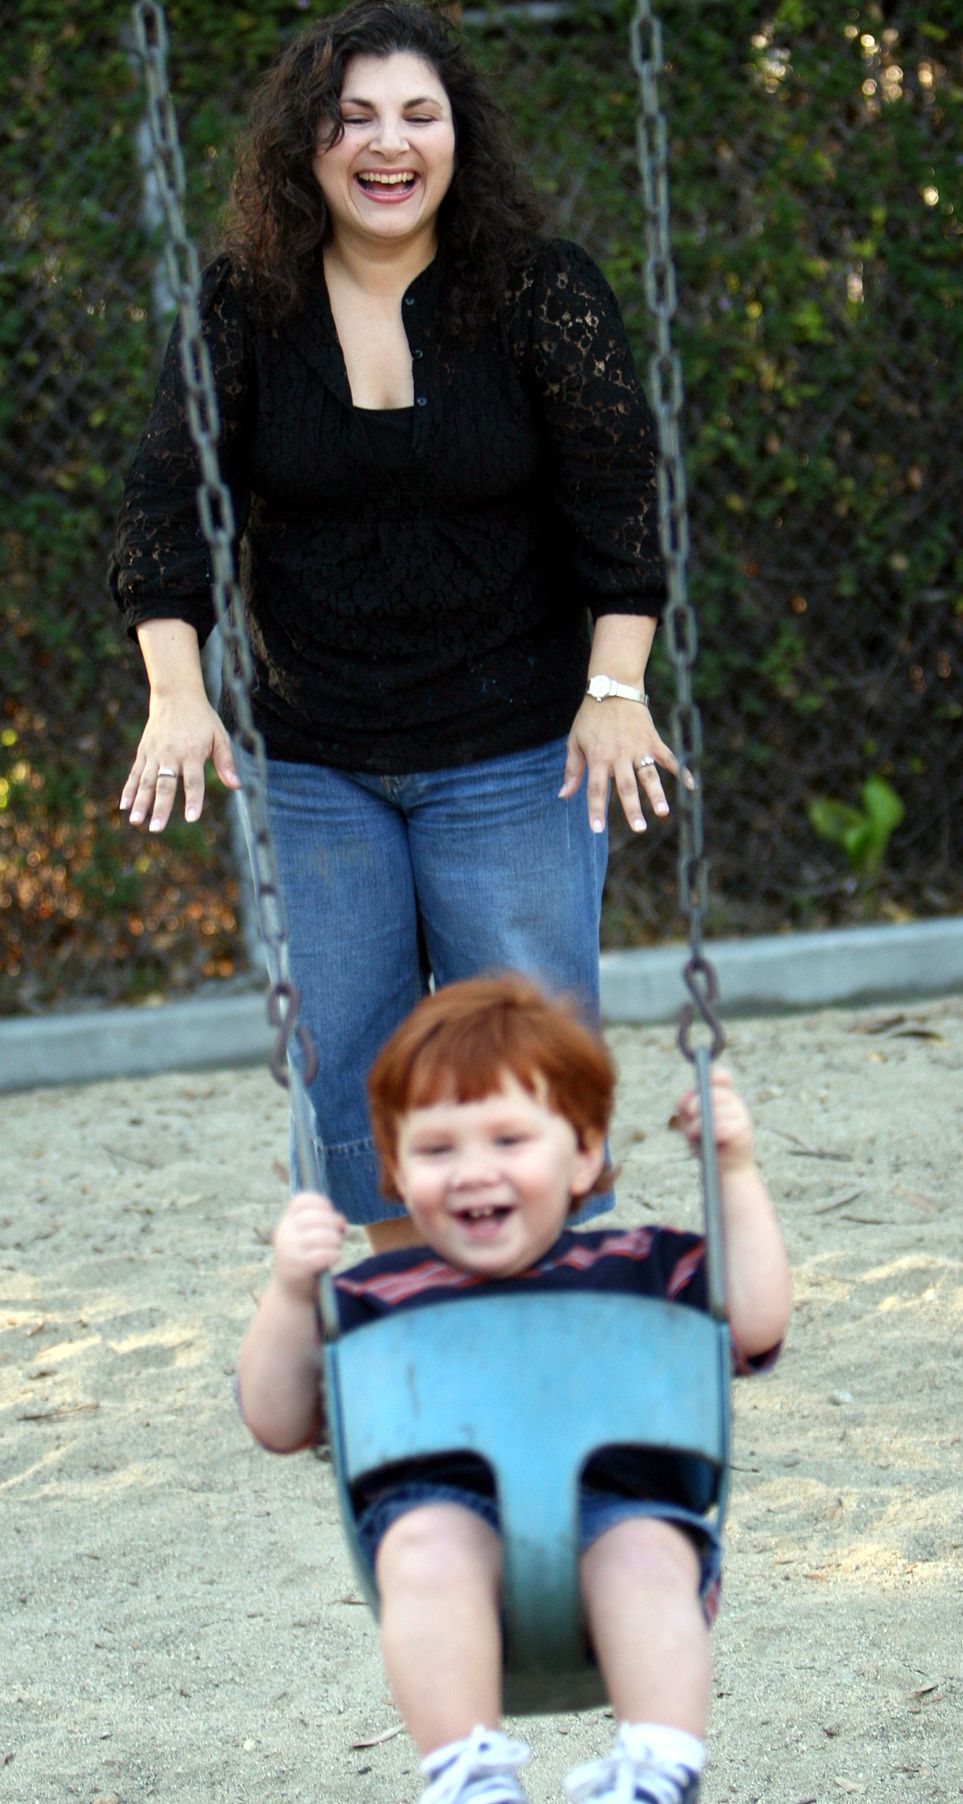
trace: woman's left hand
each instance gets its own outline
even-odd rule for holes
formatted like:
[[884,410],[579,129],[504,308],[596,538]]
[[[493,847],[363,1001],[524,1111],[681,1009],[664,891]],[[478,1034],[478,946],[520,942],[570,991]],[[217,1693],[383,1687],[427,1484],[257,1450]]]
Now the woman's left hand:
[[668,816],[669,808],[660,777],[660,768],[678,776],[678,763],[672,751],[661,739],[646,705],[615,697],[598,702],[587,696],[576,716],[569,736],[564,778],[559,798],[568,799],[576,793],[586,768],[588,772],[587,803],[592,831],[604,831],[610,785],[615,784],[628,824],[635,833],[646,830],[643,800],[658,819]]

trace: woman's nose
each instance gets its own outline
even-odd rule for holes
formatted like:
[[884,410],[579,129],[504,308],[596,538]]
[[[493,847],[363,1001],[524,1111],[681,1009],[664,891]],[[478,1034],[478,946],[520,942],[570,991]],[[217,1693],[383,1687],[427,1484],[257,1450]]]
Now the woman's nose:
[[387,155],[397,155],[408,148],[408,142],[403,122],[400,118],[383,118],[376,122],[371,139],[372,147]]

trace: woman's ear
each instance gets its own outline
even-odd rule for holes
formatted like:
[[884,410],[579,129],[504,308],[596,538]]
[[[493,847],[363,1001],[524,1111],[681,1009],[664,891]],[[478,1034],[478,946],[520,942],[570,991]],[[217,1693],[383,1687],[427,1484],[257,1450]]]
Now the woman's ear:
[[605,1163],[605,1136],[600,1130],[586,1129],[580,1135],[576,1154],[571,1191],[573,1197],[583,1197],[591,1190]]

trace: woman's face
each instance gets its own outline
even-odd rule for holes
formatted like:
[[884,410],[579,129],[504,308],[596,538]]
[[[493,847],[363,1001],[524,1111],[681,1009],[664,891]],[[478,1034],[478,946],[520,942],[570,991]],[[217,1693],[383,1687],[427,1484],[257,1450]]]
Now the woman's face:
[[333,239],[351,239],[364,244],[406,244],[422,235],[434,243],[438,210],[454,174],[455,141],[451,107],[442,83],[430,65],[414,54],[399,51],[386,57],[358,56],[348,64],[340,101],[343,133],[334,146],[316,151],[313,168],[330,214]]

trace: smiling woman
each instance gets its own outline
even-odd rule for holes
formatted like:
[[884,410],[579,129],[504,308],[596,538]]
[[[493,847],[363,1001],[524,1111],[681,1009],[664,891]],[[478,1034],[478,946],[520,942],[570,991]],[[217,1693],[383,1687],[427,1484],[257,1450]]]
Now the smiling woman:
[[442,84],[429,65],[413,55],[400,52],[385,58],[357,57],[348,66],[336,133],[323,133],[314,162],[314,172],[330,214],[333,243],[342,253],[355,235],[364,240],[391,230],[395,240],[403,234],[419,257],[435,250],[437,213],[453,179],[455,144],[451,107]]
[[[323,255],[326,283],[355,405],[369,410],[406,408],[414,403],[412,360],[398,305],[398,282],[406,272],[414,279],[432,260],[437,248],[437,217],[454,176],[455,138],[451,106],[441,81],[427,62],[411,53],[399,52],[383,57],[355,57],[347,66],[337,125],[321,132],[313,169],[329,215],[329,233]],[[390,275],[383,286],[372,279],[380,258],[384,258]]]
[[[660,775],[676,767],[648,709],[643,680],[664,589],[656,534],[654,436],[615,299],[599,269],[578,246],[542,235],[539,207],[513,153],[505,117],[441,9],[409,0],[356,0],[337,16],[316,21],[291,44],[260,85],[236,175],[224,250],[203,276],[201,314],[219,401],[221,462],[234,504],[253,670],[252,713],[266,746],[269,808],[288,917],[291,971],[320,1064],[311,1088],[319,1166],[336,1205],[381,1247],[411,1233],[398,1205],[380,1196],[363,1083],[378,1049],[425,990],[493,968],[519,968],[598,1013],[598,925],[606,858],[605,815],[612,783],[634,831],[669,812]],[[207,759],[230,786],[240,783],[228,732],[205,695],[199,651],[213,624],[208,561],[196,520],[197,470],[175,332],[126,489],[111,571],[112,591],[143,653],[151,686],[150,715],[120,801],[133,823],[164,830],[182,789],[187,819],[201,813]],[[610,1206],[611,1197],[591,1197],[583,1214]]]

